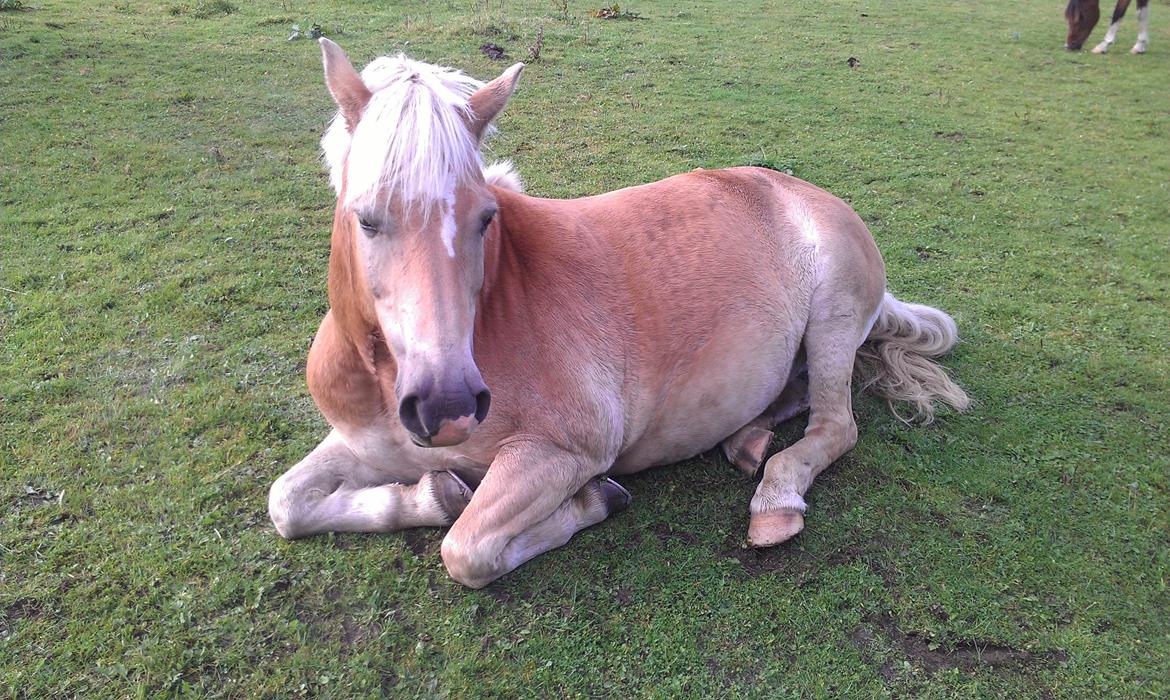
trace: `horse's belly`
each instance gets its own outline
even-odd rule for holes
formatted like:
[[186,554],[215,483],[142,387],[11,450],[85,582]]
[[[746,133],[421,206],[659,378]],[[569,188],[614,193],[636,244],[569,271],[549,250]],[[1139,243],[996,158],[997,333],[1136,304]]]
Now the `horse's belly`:
[[650,467],[681,461],[710,449],[760,415],[778,397],[786,383],[799,342],[775,342],[771,352],[760,351],[748,357],[726,357],[714,366],[697,367],[682,381],[675,381],[659,405],[653,408],[651,417],[642,433],[624,449],[611,470],[615,474],[633,473]]

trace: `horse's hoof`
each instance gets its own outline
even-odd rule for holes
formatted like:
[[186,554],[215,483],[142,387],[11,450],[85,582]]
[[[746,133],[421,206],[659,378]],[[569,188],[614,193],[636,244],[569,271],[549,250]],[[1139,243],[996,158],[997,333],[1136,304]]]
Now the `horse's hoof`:
[[758,473],[760,467],[765,459],[767,450],[774,436],[774,432],[758,427],[750,427],[740,431],[721,443],[722,450],[729,461],[741,472],[749,477],[754,478]]
[[1145,53],[1147,48],[1146,45],[1139,43],[1134,46],[1129,53],[1136,55]]
[[473,492],[458,476],[449,471],[432,471],[423,476],[423,480],[429,482],[430,491],[435,501],[447,519],[448,523],[453,523],[461,514],[471,499]]
[[791,538],[800,532],[804,526],[804,518],[802,513],[793,509],[779,509],[772,511],[752,514],[749,525],[748,534],[748,544],[753,547],[760,548],[773,546],[781,543]]
[[607,477],[603,477],[598,481],[606,508],[609,516],[628,508],[632,501],[632,496],[627,490],[615,481]]
[[1110,45],[1102,43],[1094,47],[1091,51],[1094,54],[1098,54],[1098,55],[1107,53]]

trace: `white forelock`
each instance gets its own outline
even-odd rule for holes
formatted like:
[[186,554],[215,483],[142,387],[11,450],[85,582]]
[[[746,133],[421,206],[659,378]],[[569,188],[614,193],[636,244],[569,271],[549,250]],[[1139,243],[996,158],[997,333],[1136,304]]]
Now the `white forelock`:
[[465,118],[469,111],[468,98],[484,84],[456,70],[418,62],[399,54],[393,57],[380,57],[365,67],[360,76],[372,95],[352,135],[340,113],[333,119],[321,142],[335,192],[340,193],[344,168],[347,206],[359,205],[374,198],[382,188],[389,188],[406,206],[443,199],[452,177],[461,181],[483,169],[477,141],[467,128]]

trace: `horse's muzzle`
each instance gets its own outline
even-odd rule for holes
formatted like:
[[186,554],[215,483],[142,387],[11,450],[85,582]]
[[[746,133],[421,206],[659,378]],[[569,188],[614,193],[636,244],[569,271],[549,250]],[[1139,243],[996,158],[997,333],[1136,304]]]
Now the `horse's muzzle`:
[[490,393],[484,385],[476,391],[469,388],[463,392],[429,392],[422,394],[411,393],[401,399],[399,405],[399,417],[402,424],[408,431],[413,442],[420,447],[442,447],[455,445],[466,441],[478,425],[486,418],[490,405]]

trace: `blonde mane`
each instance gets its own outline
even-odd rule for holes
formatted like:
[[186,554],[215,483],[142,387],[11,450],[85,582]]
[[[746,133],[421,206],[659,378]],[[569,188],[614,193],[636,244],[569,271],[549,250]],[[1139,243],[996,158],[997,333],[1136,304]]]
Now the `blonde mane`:
[[406,205],[430,203],[444,198],[453,188],[454,183],[464,181],[483,170],[478,143],[465,124],[470,113],[469,98],[483,83],[457,70],[419,62],[400,55],[376,58],[360,74],[372,95],[352,136],[340,112],[333,120],[321,141],[333,188],[340,195],[344,175],[346,186],[345,205],[352,206],[369,204],[381,189],[388,188]]

